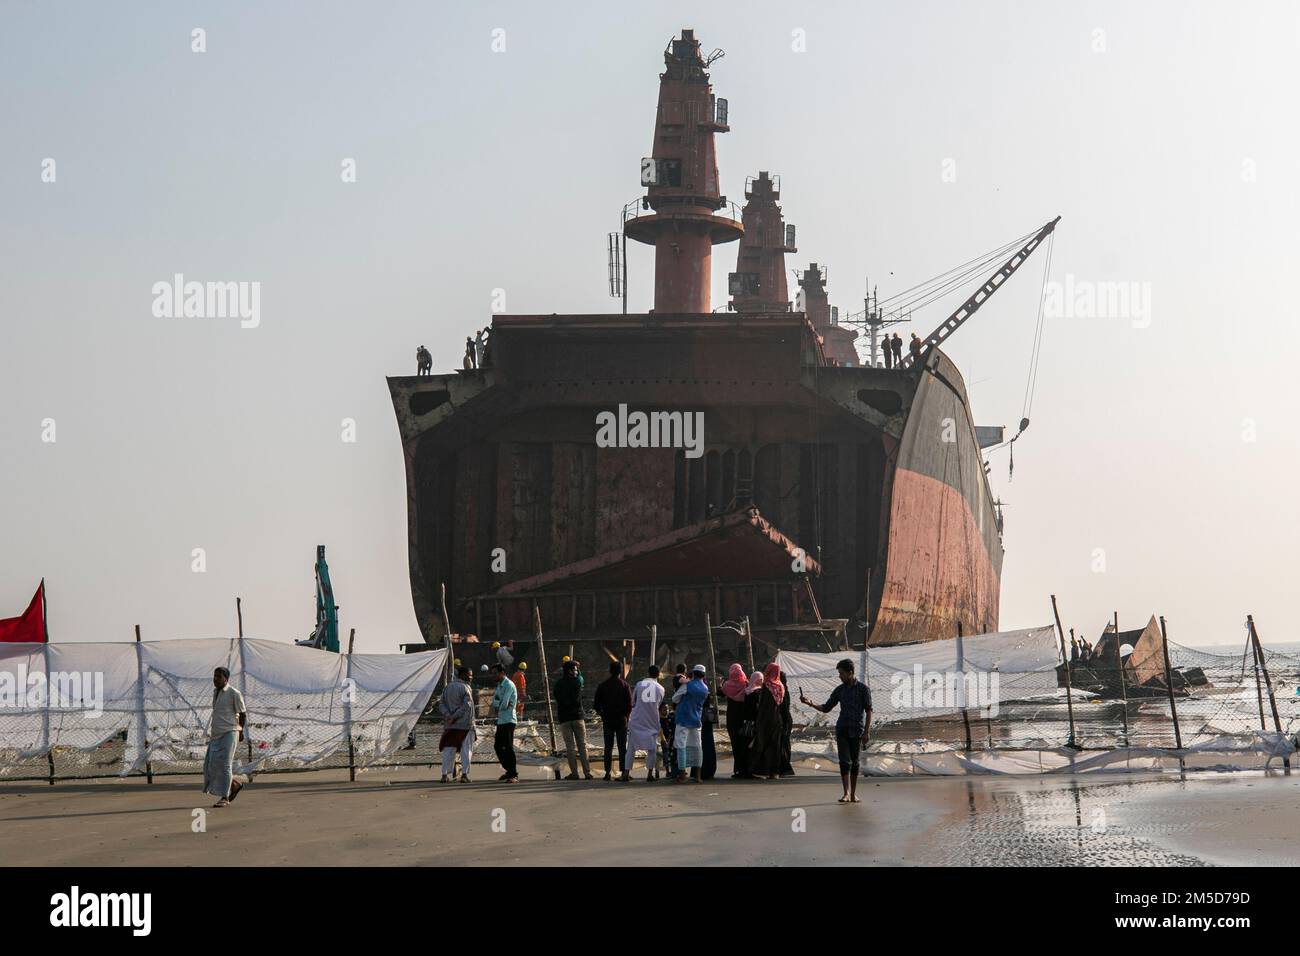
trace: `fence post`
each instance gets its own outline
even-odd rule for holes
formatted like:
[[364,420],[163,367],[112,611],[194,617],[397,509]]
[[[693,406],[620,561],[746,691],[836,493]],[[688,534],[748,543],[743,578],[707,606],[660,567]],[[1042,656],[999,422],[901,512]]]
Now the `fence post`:
[[1126,687],[1126,679],[1124,669],[1124,664],[1119,637],[1118,624],[1118,612],[1114,611],[1114,628],[1116,651],[1121,688],[1123,707],[1122,714],[1124,733],[1125,747],[1131,747],[1127,710],[1128,705]]
[[50,658],[48,633],[43,648],[45,668],[46,686],[45,693],[46,701],[43,722],[43,732],[47,748],[48,784],[53,787],[55,781],[55,765],[53,759],[53,743],[50,735],[51,701],[52,696],[51,689],[54,685],[50,678]]
[[[236,600],[237,612],[239,648],[240,656],[240,674],[241,694],[244,699],[247,713],[247,677],[245,647],[242,619],[242,605],[241,600],[238,596]],[[253,760],[251,741],[251,727],[252,723],[250,714],[247,720],[247,725],[244,729],[248,762],[251,766]],[[250,765],[249,774],[251,781],[252,770]]]
[[957,656],[958,684],[962,715],[965,732],[965,750],[969,753],[972,749],[972,739],[966,699],[966,687],[964,677],[964,661],[963,628],[960,618],[957,622],[957,631],[956,652]]
[[747,660],[750,673],[752,674],[755,668],[753,649],[752,626],[750,619],[747,615],[743,619],[747,648]]
[[1072,703],[1072,689],[1070,659],[1064,641],[1064,634],[1057,606],[1055,595],[1050,595],[1056,624],[1066,680],[1067,698],[1067,706],[1069,721],[1069,737],[1066,746],[1077,750],[1075,734],[1075,727]]
[[[147,756],[149,745],[147,734],[147,722],[145,701],[144,672],[140,627],[137,623],[134,628],[138,673],[140,721],[139,730],[144,750]],[[146,765],[147,783],[151,785],[153,781],[151,760],[146,759]]]
[[[440,597],[441,613],[444,625],[446,642],[447,656],[444,671],[444,684],[449,685],[453,677],[454,671],[454,656],[451,625],[447,609],[445,593],[445,583],[440,583]],[[499,619],[498,617],[497,635],[500,636]]]
[[[1253,616],[1248,614],[1247,621],[1249,631],[1258,661],[1258,667],[1263,673],[1276,732],[1281,734],[1282,730],[1275,697],[1261,644],[1253,620]],[[1284,757],[1283,761],[1285,769],[1290,770],[1290,762],[1289,757]]]
[[354,694],[354,686],[351,681],[352,675],[352,657],[355,634],[355,628],[350,629],[346,666],[346,683],[347,692],[343,702],[348,741],[349,765],[349,782],[355,782],[355,768],[352,714],[352,702],[349,695]]
[[[1182,750],[1181,734],[1177,714],[1175,698],[1172,683],[1170,660],[1168,650],[1167,632],[1165,619],[1162,615],[1159,619],[1162,638],[1162,646],[1164,671],[1174,728],[1177,749]],[[1183,766],[1183,759],[1180,754],[1179,760],[1181,769]]]
[[[547,708],[550,744],[552,757],[556,757],[555,723],[553,706],[550,687],[550,675],[546,657],[542,627],[540,619],[540,610],[535,600],[533,606],[534,630],[538,645],[542,669],[542,676]],[[558,767],[554,772],[557,779],[561,776]]]

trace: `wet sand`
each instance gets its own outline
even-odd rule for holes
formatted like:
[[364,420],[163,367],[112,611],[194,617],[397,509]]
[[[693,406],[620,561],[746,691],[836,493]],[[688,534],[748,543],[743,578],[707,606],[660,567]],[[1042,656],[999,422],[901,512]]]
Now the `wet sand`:
[[[838,775],[808,770],[783,781],[731,781],[724,763],[717,780],[697,785],[643,782],[556,782],[535,766],[519,785],[496,784],[497,766],[475,766],[476,783],[440,785],[425,767],[369,772],[349,784],[345,770],[259,776],[231,808],[212,810],[197,777],[160,778],[151,787],[141,780],[0,784],[0,862],[4,865],[441,865],[448,864],[594,865],[694,863],[698,865],[1296,865],[1300,860],[1300,839],[1293,824],[1300,806],[1300,774],[1116,774],[1023,778],[865,779],[858,785],[863,804],[840,805]],[[194,810],[206,809],[206,832],[193,832]]]

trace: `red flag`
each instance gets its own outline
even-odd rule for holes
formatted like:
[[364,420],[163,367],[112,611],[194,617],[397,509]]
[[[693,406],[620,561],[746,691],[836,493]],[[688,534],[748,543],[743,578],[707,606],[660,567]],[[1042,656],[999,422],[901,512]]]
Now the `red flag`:
[[0,619],[0,642],[47,642],[45,611],[44,583],[43,578],[26,611],[19,617]]

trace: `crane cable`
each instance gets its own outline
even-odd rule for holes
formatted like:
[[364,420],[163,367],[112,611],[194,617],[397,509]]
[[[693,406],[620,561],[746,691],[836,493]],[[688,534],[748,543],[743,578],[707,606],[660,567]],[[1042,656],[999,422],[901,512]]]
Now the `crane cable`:
[[1024,382],[1024,401],[1021,407],[1021,428],[1009,442],[1011,460],[1006,469],[1006,480],[1010,481],[1015,474],[1015,444],[1026,428],[1030,427],[1030,412],[1034,411],[1034,394],[1039,384],[1039,360],[1043,354],[1043,331],[1047,326],[1048,281],[1052,274],[1052,251],[1056,243],[1056,232],[1048,236],[1048,253],[1043,265],[1043,290],[1039,295],[1039,322],[1034,330],[1034,348],[1030,353],[1030,371]]
[[1047,238],[1047,247],[1040,300],[1022,409],[1022,416],[1018,431],[1013,438],[987,449],[988,454],[1006,446],[1009,450],[1009,464],[1008,481],[1012,480],[1014,472],[1014,444],[1024,433],[1029,425],[1036,388],[1046,316],[1045,304],[1050,275],[1055,232]]

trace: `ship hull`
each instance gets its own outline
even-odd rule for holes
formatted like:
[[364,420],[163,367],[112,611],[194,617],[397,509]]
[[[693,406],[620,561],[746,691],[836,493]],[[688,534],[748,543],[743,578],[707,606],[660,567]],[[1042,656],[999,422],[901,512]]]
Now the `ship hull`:
[[[644,637],[647,627],[699,636],[707,613],[713,621],[748,618],[769,646],[779,646],[802,627],[817,649],[948,638],[960,622],[967,634],[996,630],[1002,548],[964,388],[954,365],[936,351],[924,367],[909,371],[841,367],[830,362],[813,327],[800,312],[739,316],[546,316],[494,318],[492,367],[457,374],[389,379],[406,459],[411,581],[415,611],[426,641],[442,640],[441,592],[445,586],[452,631],[518,640],[532,630],[533,608],[571,640]],[[596,440],[596,416],[622,407],[703,414],[705,440],[698,454],[671,447],[602,447]]]

